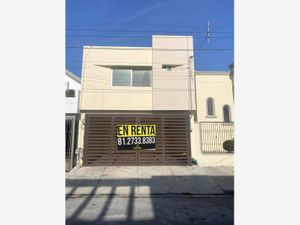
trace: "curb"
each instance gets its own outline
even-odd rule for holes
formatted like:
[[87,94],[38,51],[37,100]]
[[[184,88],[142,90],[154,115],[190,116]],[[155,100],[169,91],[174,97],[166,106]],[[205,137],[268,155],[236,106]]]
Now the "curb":
[[96,198],[116,197],[121,198],[213,198],[217,197],[222,198],[233,198],[234,194],[233,193],[229,193],[215,194],[214,193],[208,194],[203,194],[183,193],[166,193],[164,194],[137,194],[133,195],[123,194],[66,194],[66,199],[73,198],[77,198],[88,197],[92,196]]

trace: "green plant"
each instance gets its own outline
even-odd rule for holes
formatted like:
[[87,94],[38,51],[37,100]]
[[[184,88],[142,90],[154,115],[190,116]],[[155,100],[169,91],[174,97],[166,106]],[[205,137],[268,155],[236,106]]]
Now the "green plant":
[[192,165],[198,165],[198,161],[194,158],[192,158]]
[[73,89],[68,89],[66,90],[65,91],[65,96],[68,97],[75,97],[75,90]]
[[234,152],[234,139],[230,140],[228,140],[224,141],[223,146],[223,147],[226,151],[230,153]]

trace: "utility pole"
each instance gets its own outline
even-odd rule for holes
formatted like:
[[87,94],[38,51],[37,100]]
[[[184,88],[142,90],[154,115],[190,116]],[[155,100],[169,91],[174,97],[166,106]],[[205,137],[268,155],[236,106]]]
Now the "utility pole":
[[207,34],[207,39],[209,45],[210,42],[210,21],[208,21]]
[[190,56],[188,60],[189,76],[189,80],[188,78],[189,82],[188,86],[189,92],[189,101],[190,99],[189,104],[190,116],[192,115],[193,107],[192,92],[192,85],[193,75],[192,64],[193,56]]

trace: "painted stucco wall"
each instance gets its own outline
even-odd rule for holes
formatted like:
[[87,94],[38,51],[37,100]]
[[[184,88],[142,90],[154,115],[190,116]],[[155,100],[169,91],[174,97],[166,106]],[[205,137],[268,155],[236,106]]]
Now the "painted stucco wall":
[[80,94],[81,84],[65,74],[65,90],[68,89],[74,89],[75,91],[75,97],[65,97],[65,113],[78,113],[79,111],[79,104]]
[[[194,59],[189,57],[193,57],[193,38],[190,36],[158,36],[154,35],[152,39],[153,55],[153,110],[192,110],[194,105],[194,85],[193,77]],[[174,67],[169,71],[162,69],[162,65],[173,65]]]
[[[197,112],[197,121],[224,121],[223,112],[223,105],[229,105],[231,113],[230,113],[232,123],[234,120],[234,105],[232,83],[229,72],[214,72],[216,73],[210,72],[195,72],[196,86],[196,90]],[[206,102],[209,97],[212,97],[214,100],[215,112],[215,116],[207,116],[207,104]]]
[[[193,57],[191,59],[189,68],[189,57],[193,56],[193,41],[192,37],[186,36],[152,36],[153,47],[112,47],[104,46],[84,47],[83,51],[82,78],[82,84],[80,106],[80,110],[187,110],[191,109],[190,99],[195,102],[194,95],[193,71],[194,63]],[[118,66],[139,67],[143,66],[152,68],[152,87],[116,87],[112,86],[112,69]],[[179,65],[171,71],[165,71],[161,68],[163,64]]]
[[210,166],[214,167],[215,166],[234,166],[234,154],[232,153],[203,153],[201,150],[201,145],[200,140],[201,142],[200,133],[200,129],[199,122],[194,122],[193,124],[192,122],[193,131],[191,135],[192,151],[192,157],[196,159],[198,163],[199,166],[204,166],[202,167]]
[[112,86],[112,68],[116,66],[152,66],[152,55],[151,48],[137,48],[97,46],[95,47],[85,47],[83,51],[82,88],[80,106],[80,110],[152,110],[152,87],[118,87]]

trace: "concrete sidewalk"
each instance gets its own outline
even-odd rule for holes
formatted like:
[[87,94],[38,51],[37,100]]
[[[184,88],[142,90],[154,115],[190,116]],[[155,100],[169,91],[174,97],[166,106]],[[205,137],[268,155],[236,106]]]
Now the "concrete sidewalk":
[[66,195],[106,195],[139,196],[143,196],[161,194],[175,194],[198,195],[205,195],[209,194],[216,195],[229,193],[233,193],[234,189],[233,181],[234,174],[233,167],[210,167],[188,166],[103,166],[99,167],[89,167],[73,168],[66,176]]

